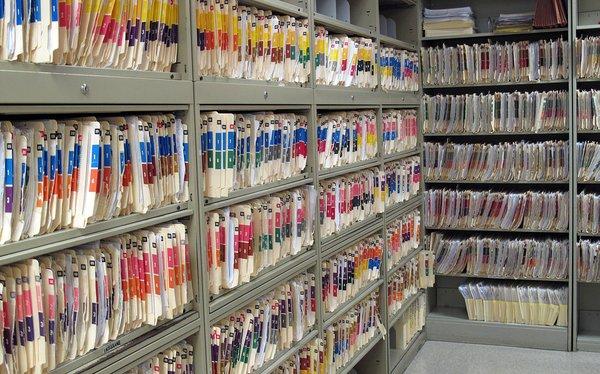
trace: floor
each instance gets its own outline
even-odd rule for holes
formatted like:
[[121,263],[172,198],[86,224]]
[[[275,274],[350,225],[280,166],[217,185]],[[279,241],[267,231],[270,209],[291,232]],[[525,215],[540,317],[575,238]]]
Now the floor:
[[404,374],[518,374],[588,374],[600,372],[600,353],[574,352],[563,352],[493,346],[427,341]]

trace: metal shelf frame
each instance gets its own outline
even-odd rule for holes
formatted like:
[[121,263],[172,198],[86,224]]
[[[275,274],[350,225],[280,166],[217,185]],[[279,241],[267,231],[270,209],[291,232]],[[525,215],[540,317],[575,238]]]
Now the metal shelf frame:
[[[211,296],[208,291],[205,214],[210,211],[309,184],[318,185],[319,181],[371,167],[383,167],[385,163],[422,154],[422,138],[420,134],[417,149],[384,156],[381,116],[384,109],[416,109],[420,117],[421,90],[413,92],[374,90],[351,87],[333,87],[317,86],[314,81],[315,24],[325,25],[331,32],[340,32],[372,38],[377,48],[389,47],[417,51],[421,45],[418,36],[407,36],[406,41],[379,34],[379,1],[368,0],[361,4],[361,27],[315,13],[315,0],[239,0],[243,4],[271,10],[277,13],[309,18],[311,74],[309,82],[303,85],[209,77],[200,77],[196,57],[197,36],[194,2],[180,2],[178,59],[172,72],[147,72],[67,66],[38,65],[15,62],[0,62],[0,82],[13,89],[0,93],[0,116],[108,114],[155,112],[177,112],[189,126],[190,152],[190,201],[153,210],[143,215],[132,215],[92,224],[84,229],[71,229],[0,246],[0,266],[173,220],[185,220],[188,224],[193,266],[194,300],[184,315],[156,326],[144,326],[88,354],[60,366],[55,373],[77,373],[81,372],[120,373],[132,368],[166,348],[186,338],[195,345],[195,372],[210,372],[210,342],[208,333],[213,323],[302,272],[312,267],[316,277],[317,321],[313,329],[289,350],[282,352],[258,372],[266,373],[274,369],[314,338],[322,337],[325,323],[351,309],[353,303],[345,304],[334,313],[326,315],[321,300],[321,273],[320,264],[325,257],[367,236],[378,234],[385,236],[386,225],[405,211],[422,208],[422,194],[390,207],[382,214],[374,215],[327,238],[321,238],[318,210],[314,212],[314,244],[297,255],[286,259],[263,272],[249,282],[221,295]],[[227,198],[209,199],[203,195],[203,178],[200,157],[200,113],[211,110],[240,112],[265,111],[285,111],[307,114],[309,121],[309,143],[316,144],[315,124],[318,110],[353,110],[369,107],[377,113],[379,156],[365,162],[323,171],[317,169],[317,154],[314,146],[309,146],[307,167],[302,175],[264,185],[232,192]],[[388,274],[385,252],[382,261],[381,278],[360,292],[361,297],[379,288],[381,319],[387,329],[387,284]],[[378,333],[341,372],[347,372],[374,347],[385,347],[382,356],[388,358],[387,344],[377,344],[383,337]],[[418,7],[418,2],[410,1],[401,7]],[[421,247],[410,254],[416,256]]]
[[[567,280],[551,280],[569,286],[569,305],[568,326],[564,328],[545,328],[520,325],[489,324],[466,320],[463,316],[448,315],[440,308],[430,313],[426,326],[427,339],[489,344],[534,347],[545,349],[573,350],[577,348],[577,310],[578,306],[576,284],[577,242],[577,172],[574,160],[569,159],[569,178],[564,181],[533,181],[529,182],[511,181],[443,181],[429,180],[424,183],[432,187],[445,185],[460,188],[467,188],[471,185],[486,184],[494,187],[509,186],[521,188],[525,185],[529,185],[546,188],[552,186],[559,187],[569,191],[569,230],[553,231],[519,229],[509,230],[483,228],[471,229],[426,227],[426,231],[444,231],[457,234],[478,234],[483,233],[521,236],[525,234],[568,238],[570,251]],[[424,92],[431,95],[439,93],[463,93],[470,92],[485,93],[495,91],[564,89],[569,91],[568,113],[568,128],[563,131],[535,132],[463,133],[424,133],[424,138],[430,141],[441,141],[445,138],[468,142],[485,142],[491,137],[510,139],[569,139],[570,154],[576,154],[577,130],[577,120],[575,111],[577,83],[576,69],[570,69],[567,79],[531,82],[489,82],[478,84],[423,85]],[[569,24],[566,28],[504,34],[488,33],[443,37],[421,37],[421,45],[461,44],[465,43],[470,44],[490,40],[501,40],[540,39],[562,35],[573,47],[577,34],[577,4],[579,0],[568,2],[568,14]],[[442,279],[452,280],[452,288],[444,289],[439,286],[429,294],[429,302],[435,304],[442,300],[442,308],[447,300],[462,301],[453,286],[462,279],[472,275],[461,274],[459,275],[438,275]],[[487,0],[473,6],[488,7],[490,11],[508,12],[513,4],[497,4]],[[576,52],[571,48],[569,57],[571,61],[576,61]],[[476,278],[493,278],[489,277],[472,276]],[[585,32],[579,29],[580,35]]]

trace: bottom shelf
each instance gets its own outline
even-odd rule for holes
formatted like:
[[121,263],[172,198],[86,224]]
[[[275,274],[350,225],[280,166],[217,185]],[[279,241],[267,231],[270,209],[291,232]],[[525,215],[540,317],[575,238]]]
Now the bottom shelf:
[[426,322],[426,331],[428,340],[432,340],[479,344],[484,344],[543,349],[560,350],[566,351],[568,347],[568,332],[566,327],[522,325],[518,324],[505,324],[492,322],[472,321],[467,318],[466,310],[462,308],[436,308],[429,313]]
[[337,371],[338,374],[346,374],[350,372],[361,360],[367,353],[369,353],[382,338],[382,335],[378,330],[376,334],[363,348],[361,348],[355,356],[351,358],[349,362]]
[[410,364],[414,359],[416,355],[426,341],[426,337],[425,330],[422,330],[414,336],[408,346],[406,350],[394,349],[390,349],[390,373],[397,374],[404,373]]
[[577,335],[576,348],[577,351],[596,352],[600,353],[600,332],[581,332]]

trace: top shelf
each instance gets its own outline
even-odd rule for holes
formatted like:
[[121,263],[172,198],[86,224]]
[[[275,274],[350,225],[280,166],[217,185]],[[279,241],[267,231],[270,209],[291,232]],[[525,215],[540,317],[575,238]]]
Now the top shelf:
[[332,17],[315,12],[314,15],[314,21],[315,25],[324,26],[328,31],[340,33],[347,34],[351,36],[362,36],[368,38],[374,38],[376,33],[366,28],[333,18]]
[[600,30],[600,24],[593,24],[591,25],[578,25],[576,28],[577,31],[592,30]]
[[296,1],[297,4],[290,2],[279,0],[240,0],[239,3],[245,5],[253,6],[262,9],[268,9],[280,13],[293,16],[299,17],[308,18],[308,12],[306,8],[306,2],[302,1]]
[[407,50],[415,52],[419,49],[416,45],[396,39],[385,35],[379,35],[379,39],[381,44],[388,47],[393,47]]
[[432,41],[457,40],[462,40],[488,38],[504,38],[516,36],[522,36],[539,35],[541,36],[550,34],[565,33],[568,31],[568,28],[557,28],[553,29],[538,29],[527,31],[518,32],[510,33],[495,33],[491,32],[485,33],[479,33],[463,35],[440,36],[438,37],[423,37],[422,40],[427,42]]

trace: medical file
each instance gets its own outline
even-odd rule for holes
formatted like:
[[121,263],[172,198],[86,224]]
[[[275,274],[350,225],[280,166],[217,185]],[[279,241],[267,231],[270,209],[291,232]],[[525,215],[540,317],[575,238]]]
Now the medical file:
[[301,174],[306,168],[308,152],[308,118],[302,114],[265,112],[257,113],[234,113],[202,112],[201,116],[201,131],[202,167],[204,179],[204,196],[214,198],[227,197],[231,192],[282,180]]
[[413,339],[418,333],[424,329],[427,313],[427,294],[422,294],[414,301],[402,315],[395,325],[396,331],[395,342],[389,343],[395,346],[396,349],[405,351]]
[[505,230],[520,229],[547,231],[564,231],[568,229],[569,218],[568,209],[568,192],[537,192],[533,191],[521,192],[503,192],[439,189],[425,190],[425,226],[429,228],[488,229],[501,229]]
[[430,249],[435,253],[436,261],[436,273],[441,274],[464,274],[474,276],[508,278],[522,278],[548,280],[553,279],[566,279],[568,274],[567,268],[569,261],[569,246],[568,241],[551,239],[542,240],[536,239],[510,239],[487,237],[472,237],[466,238],[447,236],[440,233],[432,233],[429,238]]
[[421,243],[421,217],[420,210],[416,209],[403,215],[389,223],[386,228],[386,240],[387,262],[388,270],[405,258],[409,253],[418,248]]
[[350,164],[362,161],[370,160],[376,157],[378,153],[378,135],[375,110],[367,110],[365,111],[339,112],[328,112],[319,114],[317,121],[317,140],[318,160],[319,166],[322,170]]
[[384,91],[402,91],[411,92],[418,91],[420,84],[419,57],[418,53],[400,49],[382,47],[379,52],[380,56],[381,86]]
[[483,134],[494,133],[514,133],[529,132],[540,133],[558,131],[568,131],[568,96],[566,91],[549,91],[545,92],[522,92],[483,94],[423,96],[423,132],[427,134],[479,133]]
[[85,0],[39,0],[31,1],[15,0],[0,3],[0,29],[6,30],[0,34],[0,60],[102,68],[170,72],[177,61],[179,34],[179,0],[107,0],[103,1]]
[[377,49],[373,39],[343,35],[330,34],[328,30],[321,26],[315,26],[315,67],[316,83],[320,85],[367,88],[374,89],[378,83],[378,70]]
[[301,340],[306,333],[314,326],[316,317],[316,284],[315,275],[310,273],[304,273],[276,287],[273,291],[259,297],[245,308],[235,312],[212,326],[210,331],[211,353],[211,374],[230,373],[250,373],[261,368],[275,357],[277,353],[290,349],[293,344]]
[[587,192],[584,190],[577,195],[577,207],[578,227],[578,231],[584,233],[595,234],[600,233],[600,194],[591,192]]
[[550,326],[567,326],[569,289],[563,286],[551,286],[547,284],[527,283],[514,283],[485,281],[487,282],[470,282],[460,285],[459,290],[464,298],[469,319],[488,322],[511,323]]
[[312,185],[287,191],[207,213],[205,218],[207,227],[206,234],[210,293],[215,295],[249,282],[262,272],[275,266],[286,258],[297,255],[311,246],[314,240],[314,221],[316,205],[316,190]]
[[383,249],[384,244],[383,239],[379,234],[374,236],[364,239],[354,245],[327,259],[321,263],[322,273],[322,295],[323,303],[326,312],[333,312],[344,303],[351,300],[359,294],[361,290],[368,286],[374,281],[380,278]]
[[568,79],[570,56],[570,49],[569,42],[560,38],[548,40],[486,43],[469,45],[422,47],[421,52],[423,79],[424,84],[431,85],[463,85],[487,83],[525,82],[546,81]]
[[595,36],[578,37],[575,42],[575,50],[574,52],[576,61],[576,69],[577,77],[582,79],[589,78],[596,78],[600,77],[600,68],[599,53],[598,49],[600,45],[600,37]]
[[121,117],[87,117],[64,119],[2,121],[0,125],[2,151],[0,155],[0,174],[2,205],[0,244],[45,234],[67,228],[85,228],[88,224],[135,213],[142,213],[171,204],[189,201],[189,143],[187,125],[171,114],[147,114]]
[[419,264],[418,258],[414,257],[394,273],[390,275],[387,287],[388,296],[387,300],[388,304],[388,314],[393,315],[405,305],[405,300],[416,294],[421,289],[419,279],[420,279]]
[[379,168],[374,168],[336,178],[325,180],[319,183],[319,209],[321,229],[320,233],[322,237],[328,236],[357,222],[363,221],[370,216],[383,212],[386,199],[386,176]]
[[384,164],[386,180],[385,184],[386,191],[385,208],[408,200],[420,192],[421,179],[420,156],[413,156],[394,162]]
[[184,340],[176,345],[163,349],[158,353],[145,361],[134,368],[127,371],[126,374],[151,374],[166,373],[187,374],[191,374],[195,373],[194,364],[194,346]]
[[195,0],[196,34],[196,59],[201,76],[208,76],[303,84],[307,82],[310,74],[309,38],[308,19],[298,18],[287,15],[275,15],[269,10],[264,10],[238,4],[237,0]]
[[[424,143],[423,161],[425,178],[429,181],[566,181],[569,176],[569,141],[526,142],[522,141],[495,144],[483,143]],[[584,153],[589,156],[593,155],[593,151]]]
[[416,149],[418,142],[418,138],[419,126],[417,122],[416,110],[412,109],[387,109],[382,112],[383,146],[385,155],[401,152],[404,152]]
[[3,297],[4,319],[3,326],[5,338],[0,348],[4,371],[10,373],[49,372],[60,364],[74,359],[117,339],[124,334],[145,325],[153,326],[181,315],[195,296],[192,275],[193,268],[187,227],[181,223],[174,222],[147,228],[6,266],[0,267],[0,290]]
[[276,369],[273,373],[282,374],[298,374],[303,373],[318,374],[335,374],[351,360],[365,346],[375,337],[378,331],[385,336],[385,329],[380,321],[378,299],[378,294],[374,292],[359,303],[344,316],[325,329],[324,337],[313,340]]
[[577,265],[577,280],[584,282],[598,282],[600,279],[600,244],[598,241],[586,240],[579,240],[577,244],[578,258]]

